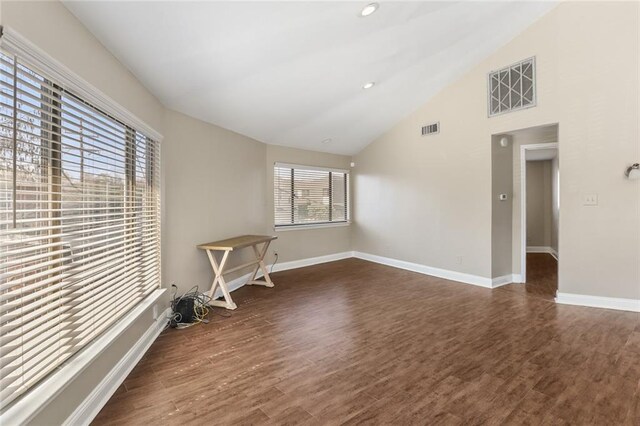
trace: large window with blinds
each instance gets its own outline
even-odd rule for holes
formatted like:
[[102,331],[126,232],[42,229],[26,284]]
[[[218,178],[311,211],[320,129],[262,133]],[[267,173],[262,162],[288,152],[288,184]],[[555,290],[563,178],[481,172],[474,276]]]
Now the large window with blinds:
[[160,240],[159,143],[131,125],[104,112],[15,54],[4,52],[0,54],[0,373],[0,403],[2,407],[14,400],[99,336],[160,285]]
[[349,172],[344,170],[276,163],[274,167],[274,206],[275,228],[282,228],[305,225],[315,225],[339,223],[346,223],[350,220],[349,203]]

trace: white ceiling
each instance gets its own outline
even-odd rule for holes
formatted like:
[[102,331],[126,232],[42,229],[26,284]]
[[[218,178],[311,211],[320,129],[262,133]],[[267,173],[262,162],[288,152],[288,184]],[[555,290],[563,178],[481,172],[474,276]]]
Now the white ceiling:
[[[167,107],[268,143],[345,154],[354,154],[428,100],[437,92],[512,38],[555,5],[548,2],[383,2],[378,11],[364,19],[358,13],[367,2],[140,2],[64,1],[67,7]],[[377,83],[372,89],[363,90],[362,85],[370,80]]]

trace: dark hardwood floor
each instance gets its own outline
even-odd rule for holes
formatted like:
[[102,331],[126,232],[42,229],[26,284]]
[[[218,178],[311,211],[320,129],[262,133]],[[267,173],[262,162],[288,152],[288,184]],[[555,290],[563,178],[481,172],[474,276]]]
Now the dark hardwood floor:
[[503,289],[527,294],[527,295],[553,301],[556,295],[558,287],[558,262],[554,257],[546,253],[527,253],[527,272],[525,285],[519,284],[512,284],[508,285]]
[[640,314],[557,304],[543,298],[505,288],[490,290],[431,277],[355,259],[350,259],[273,274],[276,288],[244,287],[233,293],[239,308],[228,319],[213,315],[210,323],[183,330],[165,330],[96,419],[93,424],[199,425],[210,424],[511,424],[640,425]]

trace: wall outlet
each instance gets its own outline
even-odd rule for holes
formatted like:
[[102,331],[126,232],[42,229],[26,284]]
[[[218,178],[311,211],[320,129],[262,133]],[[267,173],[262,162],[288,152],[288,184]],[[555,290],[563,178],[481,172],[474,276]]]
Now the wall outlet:
[[276,257],[278,257],[278,252],[276,249],[274,252],[273,250],[273,255]]
[[456,264],[458,265],[462,265],[463,261],[463,257],[461,256],[457,256],[456,259]]
[[585,194],[583,197],[583,205],[586,206],[597,206],[598,204],[598,194],[594,193],[589,193],[591,194]]

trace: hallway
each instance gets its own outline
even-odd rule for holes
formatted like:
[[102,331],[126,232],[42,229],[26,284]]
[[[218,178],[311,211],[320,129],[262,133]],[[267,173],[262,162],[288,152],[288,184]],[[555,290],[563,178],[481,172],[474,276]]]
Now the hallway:
[[531,295],[553,299],[556,294],[558,286],[558,262],[553,256],[547,253],[527,253],[527,281],[525,285],[526,291]]
[[516,292],[524,292],[528,295],[546,300],[554,301],[558,287],[558,261],[551,255],[547,253],[527,253],[527,282],[523,285],[518,283],[510,284],[500,287],[501,289]]

